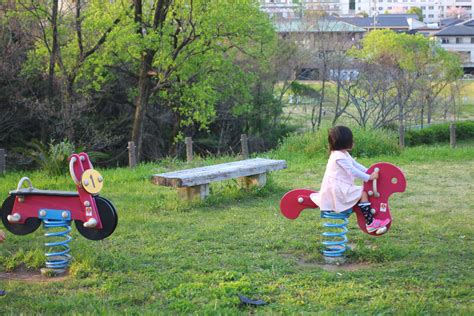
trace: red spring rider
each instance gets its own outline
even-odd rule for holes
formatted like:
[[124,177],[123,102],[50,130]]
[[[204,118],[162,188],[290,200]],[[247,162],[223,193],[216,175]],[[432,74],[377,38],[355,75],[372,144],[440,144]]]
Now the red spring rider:
[[[2,205],[1,216],[4,226],[12,233],[18,235],[25,235],[34,232],[42,222],[45,229],[54,230],[44,233],[46,237],[60,238],[52,242],[44,243],[50,252],[45,253],[46,257],[46,268],[41,271],[48,275],[57,275],[65,272],[71,260],[69,242],[73,239],[68,235],[71,230],[70,223],[74,219],[77,228],[81,235],[92,240],[100,240],[112,235],[118,223],[117,211],[111,202],[97,194],[102,190],[104,178],[93,167],[86,153],[72,154],[69,158],[69,168],[70,174],[76,186],[78,192],[42,190],[34,188],[29,178],[25,177],[20,180],[17,189],[10,192],[8,197]],[[23,188],[24,182],[28,183],[28,188]]]
[[[397,166],[383,162],[372,165],[367,171],[368,175],[374,171],[378,171],[379,175],[378,179],[369,181],[364,183],[364,191],[368,193],[371,204],[371,211],[374,217],[382,221],[389,220],[388,224],[380,229],[369,233],[367,227],[363,214],[358,205],[354,205],[353,209],[357,216],[359,228],[364,232],[374,236],[379,236],[386,233],[390,229],[392,222],[388,201],[389,197],[396,192],[404,192],[406,187],[406,180],[403,172]],[[338,232],[324,232],[322,236],[335,238],[335,241],[323,241],[326,248],[323,252],[325,256],[335,257],[342,256],[345,250],[347,227],[346,227],[351,210],[340,213],[322,211],[321,217],[339,220],[343,220],[343,224],[323,223],[324,227],[341,230]],[[304,209],[315,209],[319,207],[311,200],[310,195],[318,191],[306,189],[296,189],[286,193],[282,198],[280,202],[280,209],[283,215],[290,219],[296,219]]]
[[[77,192],[42,190],[34,188],[29,178],[25,177],[21,179],[16,190],[9,192],[9,195],[2,205],[1,216],[4,226],[12,233],[18,235],[25,235],[34,232],[40,225],[42,221],[46,224],[52,221],[58,221],[62,220],[67,222],[74,220],[78,231],[86,238],[92,240],[101,240],[111,235],[117,226],[118,218],[116,209],[110,201],[98,195],[102,188],[104,179],[93,167],[87,153],[72,154],[69,158],[69,168],[70,174],[77,188]],[[24,182],[28,183],[28,188],[23,188]]]

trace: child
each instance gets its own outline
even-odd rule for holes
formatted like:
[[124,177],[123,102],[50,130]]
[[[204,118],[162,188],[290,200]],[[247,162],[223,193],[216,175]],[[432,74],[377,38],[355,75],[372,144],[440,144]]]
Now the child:
[[368,233],[374,232],[386,226],[390,222],[389,218],[383,221],[374,218],[371,212],[370,204],[367,193],[363,191],[363,187],[354,184],[355,178],[359,178],[366,182],[378,178],[378,172],[375,172],[370,175],[366,173],[367,168],[356,162],[350,155],[348,151],[352,149],[354,144],[351,130],[344,126],[337,126],[330,129],[328,137],[330,156],[319,192],[311,194],[310,198],[318,205],[321,210],[327,211],[342,212],[352,208],[357,202],[364,216]]

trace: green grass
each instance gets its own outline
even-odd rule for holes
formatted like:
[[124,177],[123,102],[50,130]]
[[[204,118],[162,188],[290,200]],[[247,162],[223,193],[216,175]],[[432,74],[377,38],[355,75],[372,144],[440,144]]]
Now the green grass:
[[[356,246],[348,255],[349,263],[361,265],[351,269],[324,270],[320,248],[321,220],[317,211],[306,211],[294,222],[281,217],[278,206],[280,197],[288,190],[298,187],[318,188],[327,161],[322,157],[312,159],[297,153],[287,157],[289,169],[272,173],[266,188],[248,191],[238,189],[234,181],[211,184],[211,197],[204,202],[191,204],[179,201],[173,189],[150,185],[149,176],[157,168],[162,171],[174,168],[184,168],[186,164],[167,161],[157,165],[141,165],[135,170],[121,169],[101,170],[106,181],[102,195],[112,200],[119,211],[119,226],[109,239],[97,242],[86,240],[73,229],[71,247],[74,258],[68,278],[54,282],[34,282],[0,279],[0,286],[9,293],[0,299],[0,314],[265,314],[412,314],[473,314],[473,266],[474,144],[467,141],[454,150],[446,146],[437,146],[409,148],[396,156],[360,157],[360,161],[367,165],[379,161],[389,161],[400,166],[406,173],[408,184],[406,193],[393,195],[390,200],[394,223],[389,233],[379,238],[371,237],[357,230],[354,218],[350,222],[350,242]],[[0,246],[0,270],[27,269],[37,272],[43,263],[43,227],[31,235],[17,236],[8,233],[8,240]],[[28,174],[36,187],[46,189],[73,189],[72,181],[68,177],[47,178],[37,171]],[[11,173],[0,179],[1,199],[5,198],[24,173]],[[256,309],[238,306],[238,293],[267,301],[269,305]],[[209,164],[233,159],[225,157],[220,159],[197,161],[194,165]],[[279,158],[279,151],[267,155],[272,158]]]

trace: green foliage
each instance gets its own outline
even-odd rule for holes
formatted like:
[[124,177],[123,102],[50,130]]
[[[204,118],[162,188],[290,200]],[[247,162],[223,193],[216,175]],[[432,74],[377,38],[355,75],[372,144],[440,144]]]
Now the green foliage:
[[354,48],[350,50],[350,55],[370,63],[375,63],[409,72],[417,72],[422,74],[433,75],[433,71],[438,71],[444,75],[439,75],[439,80],[451,80],[460,76],[462,70],[459,57],[452,53],[446,51],[436,42],[420,34],[415,35],[411,35],[404,33],[399,33],[389,30],[375,30],[366,35],[361,42],[362,48]]
[[[355,157],[373,157],[379,155],[399,155],[401,151],[398,144],[397,134],[393,131],[381,129],[363,129],[359,127],[355,127],[350,129],[352,130],[355,144],[351,154]],[[281,144],[277,152],[290,160],[292,156],[304,156],[308,158],[321,157],[328,157],[328,134],[327,130],[322,130],[314,133],[294,134],[285,139]]]
[[[406,144],[410,146],[414,146],[426,144],[430,144],[446,142],[450,142],[450,123],[446,123],[444,124],[437,124],[429,126],[419,130],[408,130],[405,134],[406,140]],[[474,121],[465,121],[461,122],[456,122],[456,140],[470,140],[474,139]]]
[[28,149],[19,149],[24,155],[30,158],[39,166],[42,171],[51,176],[57,176],[65,174],[68,169],[68,158],[75,150],[75,146],[66,139],[57,143],[53,140],[47,145],[42,143],[38,140],[34,140],[27,144]]
[[411,7],[407,10],[407,14],[416,14],[418,18],[418,20],[422,22],[423,20],[423,13],[421,8],[419,7]]

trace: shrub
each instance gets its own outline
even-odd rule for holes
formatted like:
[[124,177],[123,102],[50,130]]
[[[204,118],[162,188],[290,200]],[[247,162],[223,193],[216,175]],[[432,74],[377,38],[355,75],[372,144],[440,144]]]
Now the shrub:
[[67,139],[57,143],[52,142],[46,145],[37,140],[34,140],[28,144],[29,150],[21,150],[26,156],[30,158],[47,174],[51,176],[57,176],[65,174],[68,169],[68,157],[75,151],[74,145],[70,143]]
[[[401,151],[398,145],[398,138],[397,133],[389,130],[381,129],[364,129],[357,127],[351,128],[354,136],[355,145],[352,151],[352,155],[358,157],[371,157],[381,155],[398,155]],[[328,131],[329,130],[325,129],[314,133],[293,134],[286,138],[280,145],[278,150],[278,154],[284,157],[289,157],[296,155],[303,155],[307,157],[324,156],[328,156],[328,143],[327,139]]]
[[[449,129],[450,123],[432,125],[423,129],[419,130],[408,130],[405,134],[405,141],[408,146],[413,146],[425,144],[432,144],[442,142],[449,142],[450,138],[450,131]],[[466,121],[462,122],[456,122],[456,140],[463,140],[474,139],[474,121]]]

